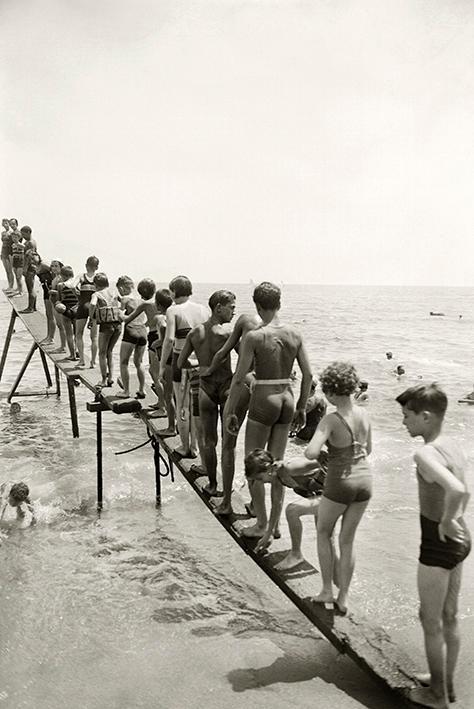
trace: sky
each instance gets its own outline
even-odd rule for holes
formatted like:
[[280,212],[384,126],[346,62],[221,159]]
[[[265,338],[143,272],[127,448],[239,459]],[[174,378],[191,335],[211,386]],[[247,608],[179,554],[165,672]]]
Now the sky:
[[112,275],[151,276],[163,283],[182,272],[196,282],[231,283],[266,280],[289,283],[473,286],[474,266],[474,3],[470,0],[246,0],[0,0],[0,202],[2,213],[32,227],[43,259],[58,258],[80,271],[87,256],[97,254],[103,270]]

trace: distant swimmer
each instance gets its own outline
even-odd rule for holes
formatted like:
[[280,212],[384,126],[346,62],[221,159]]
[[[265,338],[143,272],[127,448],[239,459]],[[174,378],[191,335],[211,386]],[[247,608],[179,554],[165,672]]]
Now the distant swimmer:
[[430,316],[436,316],[441,317],[446,315],[442,312],[438,312],[430,311]]
[[360,381],[359,386],[354,395],[354,399],[356,403],[360,405],[369,401],[369,396],[368,391],[369,383],[366,381]]
[[386,352],[386,356],[387,360],[391,360],[393,357],[393,353],[391,351],[387,351],[389,352]]
[[0,485],[0,522],[2,521],[8,506],[16,508],[16,523],[18,528],[25,529],[35,522],[34,509],[29,498],[29,487],[23,482],[14,483],[6,482]]
[[474,404],[474,390],[467,394],[465,396],[458,400],[459,403],[467,403]]
[[394,369],[395,374],[399,377],[403,376],[405,374],[405,370],[403,366],[404,365],[398,365],[396,369],[395,371]]

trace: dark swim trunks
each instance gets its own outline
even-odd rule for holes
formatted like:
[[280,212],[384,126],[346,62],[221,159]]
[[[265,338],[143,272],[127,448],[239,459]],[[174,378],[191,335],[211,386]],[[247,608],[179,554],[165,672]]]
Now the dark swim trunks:
[[269,387],[257,385],[252,393],[248,416],[250,419],[271,428],[274,424],[285,425],[289,425],[293,419],[295,409],[295,405],[293,393],[289,385],[283,390],[280,385],[270,393]]
[[120,332],[122,326],[122,322],[107,322],[103,323],[99,323],[99,332],[102,333],[109,333]]
[[457,565],[465,560],[471,551],[471,538],[469,532],[463,518],[457,520],[463,528],[465,539],[461,542],[457,542],[449,538],[444,542],[439,538],[438,523],[421,515],[420,516],[421,531],[422,535],[420,549],[419,562],[424,565],[440,567],[449,570],[454,569]]
[[147,338],[144,336],[137,336],[134,331],[132,331],[125,327],[123,336],[122,341],[136,346],[145,346],[147,343]]
[[216,406],[224,406],[228,396],[232,380],[232,372],[229,377],[217,381],[212,378],[212,374],[210,377],[200,377],[200,388]]

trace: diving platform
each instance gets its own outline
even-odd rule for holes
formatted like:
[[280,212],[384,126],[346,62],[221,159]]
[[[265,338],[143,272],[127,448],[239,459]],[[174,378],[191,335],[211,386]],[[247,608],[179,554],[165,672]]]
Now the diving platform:
[[54,368],[56,389],[52,393],[60,397],[60,376],[65,377],[67,383],[73,436],[80,436],[74,387],[84,384],[93,394],[95,399],[87,404],[87,410],[96,414],[97,454],[97,490],[98,510],[102,509],[103,487],[102,450],[102,416],[104,412],[131,413],[142,420],[148,432],[148,442],[152,444],[155,465],[156,505],[161,503],[161,478],[168,476],[172,481],[176,467],[217,521],[239,546],[324,636],[342,653],[346,654],[377,683],[395,693],[400,706],[414,707],[407,697],[407,690],[417,684],[414,676],[417,669],[412,658],[393,642],[386,630],[356,612],[342,616],[335,611],[331,604],[314,603],[311,599],[319,586],[317,569],[307,561],[288,571],[279,571],[275,567],[290,547],[288,531],[284,524],[282,537],[272,543],[270,554],[255,553],[255,541],[241,535],[239,529],[249,519],[242,496],[234,492],[232,499],[234,514],[227,516],[215,515],[215,509],[222,499],[210,497],[203,489],[208,479],[196,472],[197,459],[182,459],[174,453],[180,442],[178,436],[167,438],[161,436],[166,419],[150,418],[149,405],[156,403],[156,396],[148,386],[145,400],[117,399],[118,389],[97,389],[98,369],[78,369],[74,362],[66,362],[64,354],[54,354],[40,342],[46,335],[46,317],[40,312],[22,314],[18,311],[25,307],[22,298],[7,298],[13,308],[0,363],[0,380],[3,372],[16,320],[21,320],[33,339],[33,344],[8,396],[8,401],[22,393],[18,391],[19,385],[34,354],[38,350],[45,373],[48,393],[53,384],[49,371],[49,362]]

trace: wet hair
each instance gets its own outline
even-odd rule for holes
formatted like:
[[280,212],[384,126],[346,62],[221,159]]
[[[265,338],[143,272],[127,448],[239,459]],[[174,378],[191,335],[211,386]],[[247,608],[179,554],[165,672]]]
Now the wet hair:
[[235,294],[228,290],[218,290],[211,295],[208,302],[209,306],[212,312],[218,305],[227,305],[235,301],[236,297]]
[[359,379],[355,368],[351,363],[345,362],[335,361],[325,368],[320,377],[321,386],[324,393],[333,394],[337,396],[350,396],[357,388],[359,384]]
[[29,503],[29,489],[25,482],[19,482],[13,484],[10,490],[9,495],[19,502],[23,502],[25,501]]
[[367,390],[369,385],[370,384],[366,381],[361,380],[360,383],[360,390],[363,391]]
[[86,268],[97,270],[97,269],[99,265],[99,259],[95,256],[91,256],[87,258],[86,263]]
[[181,275],[172,279],[169,284],[169,288],[174,294],[175,298],[188,296],[192,295],[192,284],[189,278],[185,276]]
[[397,365],[397,374],[402,375],[400,374],[405,374],[405,370],[403,366],[404,365]]
[[21,227],[20,232],[24,234],[31,234],[32,232],[32,231],[31,227],[25,225]]
[[73,277],[74,273],[72,267],[67,265],[62,265],[61,268],[60,273],[62,277],[66,280]]
[[281,302],[281,291],[279,287],[270,282],[262,282],[254,289],[253,296],[253,300],[255,304],[260,306],[264,310],[276,310],[280,308]]
[[152,298],[155,294],[156,290],[156,286],[154,281],[150,278],[144,278],[138,283],[137,290],[140,295],[144,300],[148,300]]
[[268,451],[263,449],[257,448],[250,452],[246,457],[244,461],[245,471],[246,478],[252,478],[261,473],[269,472],[270,469],[274,461],[273,455]]
[[102,272],[97,272],[94,276],[93,282],[95,286],[101,289],[109,287],[109,282],[108,278],[106,274]]
[[124,288],[132,290],[134,287],[134,283],[132,279],[128,276],[124,275],[119,277],[116,283],[116,287],[119,288]]
[[448,401],[447,396],[437,383],[433,383],[428,385],[418,385],[407,389],[398,396],[396,400],[402,407],[406,407],[410,410],[420,414],[423,411],[428,411],[442,418],[447,410]]
[[173,304],[173,300],[170,291],[167,289],[160,289],[156,291],[155,300],[156,306],[160,308],[165,311]]
[[50,264],[50,268],[54,265],[52,264],[57,264],[61,270],[62,266],[63,268],[63,263],[60,261],[56,259],[53,259]]
[[386,355],[387,359],[392,359],[393,355],[391,351],[387,351],[389,352],[386,352]]

